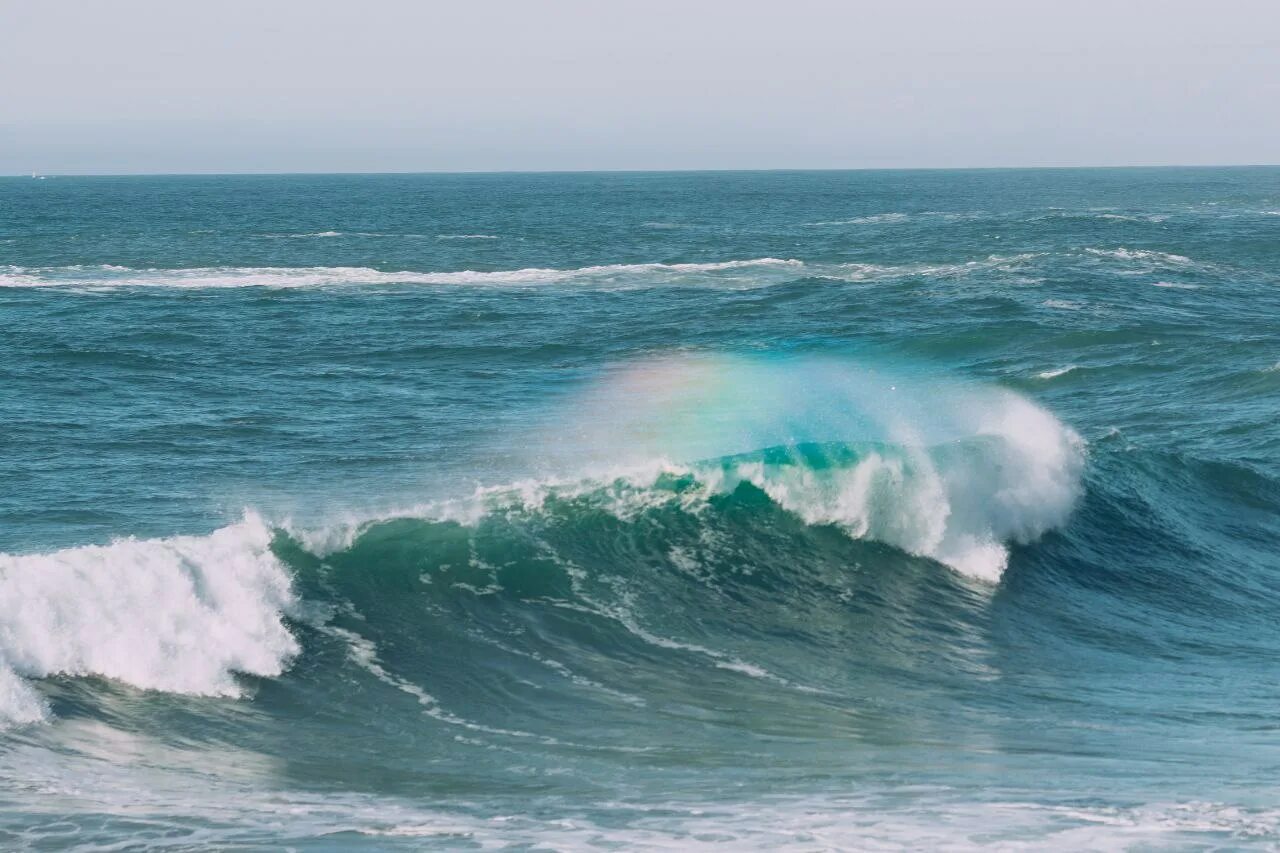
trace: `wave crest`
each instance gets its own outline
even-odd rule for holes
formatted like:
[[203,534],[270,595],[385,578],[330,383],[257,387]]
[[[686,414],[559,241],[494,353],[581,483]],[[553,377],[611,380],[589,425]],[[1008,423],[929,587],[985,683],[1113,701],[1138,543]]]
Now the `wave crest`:
[[0,556],[0,724],[34,722],[48,715],[42,699],[25,679],[60,675],[108,677],[142,689],[208,696],[237,696],[241,692],[232,673],[278,676],[299,647],[282,618],[294,602],[290,576],[269,550],[274,532],[257,516],[249,513],[244,520],[208,535],[146,540],[120,539],[108,545],[73,548],[46,554]]

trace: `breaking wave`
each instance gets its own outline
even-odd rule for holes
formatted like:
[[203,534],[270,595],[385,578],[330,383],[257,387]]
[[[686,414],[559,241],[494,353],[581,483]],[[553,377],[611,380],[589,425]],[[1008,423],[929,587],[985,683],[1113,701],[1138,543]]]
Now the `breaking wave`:
[[272,676],[280,674],[299,647],[282,619],[294,603],[290,576],[269,549],[273,533],[258,516],[249,513],[244,520],[204,536],[183,536],[152,540],[120,539],[108,545],[72,548],[46,554],[0,556],[0,722],[34,722],[46,716],[44,701],[25,679],[53,676],[97,676],[123,682],[138,688],[205,696],[237,696],[241,690],[232,673]]
[[[415,578],[429,569],[447,575],[451,586],[478,592],[502,587],[495,565],[521,573],[523,584],[544,584],[554,567],[567,571],[576,606],[593,608],[646,642],[707,657],[717,666],[753,677],[775,678],[750,661],[651,633],[624,605],[605,605],[578,589],[576,577],[607,577],[619,567],[592,555],[626,553],[619,543],[636,540],[667,556],[673,571],[693,571],[716,541],[770,553],[780,566],[798,565],[822,535],[878,543],[910,557],[933,561],[980,582],[998,582],[1014,543],[1029,543],[1066,521],[1080,495],[1085,443],[1070,429],[1028,399],[999,388],[884,376],[817,359],[779,361],[717,356],[681,356],[630,364],[606,376],[537,440],[539,462],[554,472],[344,524],[269,524],[254,512],[210,535],[116,542],[40,554],[0,556],[0,722],[25,723],[45,719],[49,711],[32,681],[55,676],[97,676],[144,689],[199,696],[238,696],[237,675],[280,676],[300,649],[289,622],[302,616],[299,584],[317,564],[354,563],[365,572],[388,572],[388,553],[407,557]],[[468,543],[476,535],[498,543],[504,560],[482,560]],[[374,648],[343,634],[365,667],[379,666]]]

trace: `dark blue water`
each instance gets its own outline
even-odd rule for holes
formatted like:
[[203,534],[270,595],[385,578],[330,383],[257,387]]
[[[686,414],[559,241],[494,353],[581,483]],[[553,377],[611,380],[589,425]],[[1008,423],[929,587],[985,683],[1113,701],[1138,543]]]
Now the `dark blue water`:
[[1231,169],[0,179],[0,839],[17,847],[573,848],[1232,848],[1280,841],[1280,185],[1280,168]]

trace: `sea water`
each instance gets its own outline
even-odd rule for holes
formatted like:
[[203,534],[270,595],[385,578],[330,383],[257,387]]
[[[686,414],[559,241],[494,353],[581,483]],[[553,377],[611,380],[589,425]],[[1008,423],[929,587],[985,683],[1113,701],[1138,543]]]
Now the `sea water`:
[[1280,168],[1243,169],[48,178],[0,181],[0,843],[9,848],[580,849],[1227,848],[1280,842]]

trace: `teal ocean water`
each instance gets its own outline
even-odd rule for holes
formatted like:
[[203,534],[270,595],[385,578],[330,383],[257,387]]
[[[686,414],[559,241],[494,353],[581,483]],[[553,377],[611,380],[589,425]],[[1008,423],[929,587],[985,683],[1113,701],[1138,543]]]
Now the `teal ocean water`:
[[1280,168],[1230,169],[360,176],[9,178],[0,182],[0,843],[7,849],[1136,849],[1231,849],[1280,843]]

